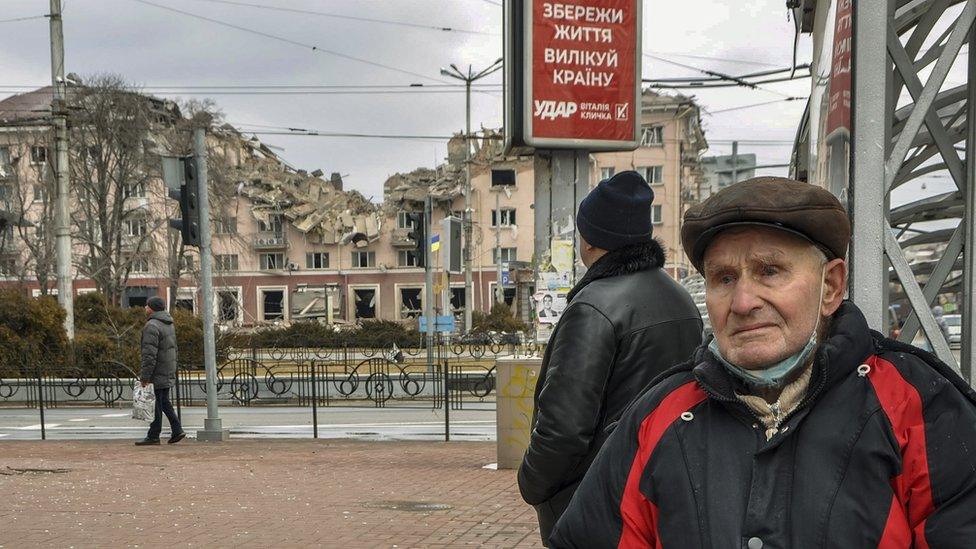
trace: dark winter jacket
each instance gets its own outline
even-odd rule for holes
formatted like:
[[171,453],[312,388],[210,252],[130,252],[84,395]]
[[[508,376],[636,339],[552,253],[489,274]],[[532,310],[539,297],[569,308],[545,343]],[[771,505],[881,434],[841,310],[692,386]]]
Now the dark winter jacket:
[[159,311],[151,314],[142,332],[141,347],[141,367],[140,380],[152,382],[155,389],[171,387],[176,383],[177,365],[177,348],[175,331],[172,318],[167,311]]
[[629,246],[609,253],[596,262],[568,296],[569,303],[550,337],[535,395],[534,427],[529,445],[518,473],[518,482],[523,499],[536,507],[544,539],[562,512],[606,437],[605,428],[614,421],[651,379],[688,358],[701,341],[702,325],[699,313],[688,293],[662,270],[664,255],[659,243]]
[[805,398],[768,442],[758,421],[733,393],[741,388],[702,346],[691,363],[681,366],[650,389],[624,415],[580,487],[550,540],[552,547],[800,548],[821,547],[852,548],[956,548],[973,547],[976,539],[976,395],[962,379],[932,355],[869,331],[860,310],[846,302],[834,316],[830,335],[818,351]]

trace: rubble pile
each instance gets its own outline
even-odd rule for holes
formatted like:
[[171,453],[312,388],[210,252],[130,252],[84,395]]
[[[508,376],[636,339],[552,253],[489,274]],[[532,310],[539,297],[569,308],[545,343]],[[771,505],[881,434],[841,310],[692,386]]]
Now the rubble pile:
[[353,243],[358,247],[364,247],[379,238],[382,225],[382,215],[380,208],[357,191],[343,191],[340,175],[334,173],[329,181],[321,178],[322,172],[317,170],[311,175],[304,171],[291,169],[265,145],[255,138],[244,142],[246,151],[250,153],[250,161],[243,163],[235,177],[239,178],[238,193],[249,198],[253,205],[252,212],[255,218],[267,223],[271,215],[280,214],[313,242],[322,244]]

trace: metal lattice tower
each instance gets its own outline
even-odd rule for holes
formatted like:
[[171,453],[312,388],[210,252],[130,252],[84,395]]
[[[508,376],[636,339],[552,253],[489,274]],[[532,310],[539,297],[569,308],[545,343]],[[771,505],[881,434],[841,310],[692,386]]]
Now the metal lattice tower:
[[[976,167],[968,161],[976,155],[976,102],[972,83],[976,65],[976,50],[964,48],[973,35],[976,16],[976,0],[854,0],[854,27],[850,206],[854,232],[849,261],[851,268],[850,296],[864,312],[872,329],[887,330],[887,305],[892,290],[904,293],[912,310],[898,339],[910,343],[921,328],[936,354],[971,381],[971,363],[976,333],[973,329],[976,282],[976,254],[964,253],[976,246],[976,225],[973,220],[976,197]],[[930,309],[940,293],[961,290],[963,294],[961,360],[957,363]],[[900,187],[940,176],[954,184],[951,191],[920,197],[891,208],[891,193]],[[905,255],[914,245],[941,243],[945,246],[943,255],[936,262],[910,262]]]

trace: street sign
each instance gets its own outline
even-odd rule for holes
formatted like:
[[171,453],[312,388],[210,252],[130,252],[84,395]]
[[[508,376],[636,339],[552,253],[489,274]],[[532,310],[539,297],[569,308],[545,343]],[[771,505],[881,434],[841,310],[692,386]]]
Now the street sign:
[[511,279],[511,273],[509,263],[506,262],[502,264],[501,277],[502,287],[509,287],[513,286]]
[[[454,332],[456,328],[455,320],[452,315],[435,316],[435,331],[446,333]],[[419,330],[422,334],[427,331],[427,316],[419,316]]]
[[506,87],[511,89],[506,96],[506,146],[526,146],[552,149],[635,150],[639,143],[641,106],[641,0],[576,0],[571,4],[548,0],[509,0],[506,24]]

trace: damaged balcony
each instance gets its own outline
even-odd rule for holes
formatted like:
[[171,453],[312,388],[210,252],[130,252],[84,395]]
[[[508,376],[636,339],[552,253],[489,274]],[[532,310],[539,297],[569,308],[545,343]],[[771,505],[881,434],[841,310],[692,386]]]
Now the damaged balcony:
[[256,250],[274,250],[287,249],[288,244],[285,232],[271,231],[259,231],[253,238],[253,248]]

